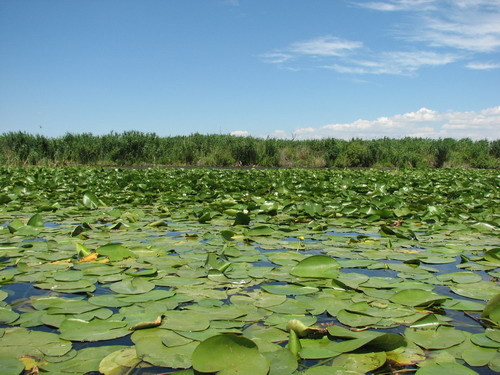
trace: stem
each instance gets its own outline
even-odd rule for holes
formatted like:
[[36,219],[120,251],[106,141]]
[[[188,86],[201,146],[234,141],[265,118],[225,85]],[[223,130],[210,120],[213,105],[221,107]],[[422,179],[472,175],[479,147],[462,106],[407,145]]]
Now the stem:
[[140,364],[143,362],[142,359],[138,359],[136,363],[124,374],[126,375],[130,375],[138,366]]

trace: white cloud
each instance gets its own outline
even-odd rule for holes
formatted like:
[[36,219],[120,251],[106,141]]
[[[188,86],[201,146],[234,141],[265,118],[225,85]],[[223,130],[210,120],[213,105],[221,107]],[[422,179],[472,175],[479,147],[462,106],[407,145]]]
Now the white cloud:
[[242,137],[250,136],[250,132],[246,130],[238,130],[230,132],[230,135],[237,136],[244,136]]
[[360,48],[364,45],[360,42],[341,39],[334,36],[324,36],[313,39],[294,43],[287,48],[290,52],[300,55],[332,56],[343,56],[346,52]]
[[397,32],[398,36],[410,41],[417,41],[426,43],[432,47],[442,47],[475,52],[492,52],[498,50],[500,46],[500,0],[387,0],[375,2],[357,2],[356,4],[361,7],[379,11],[410,11],[413,20],[412,24],[406,24]]
[[281,53],[277,52],[278,53],[269,53],[261,55],[264,61],[269,63],[280,64],[292,59],[293,59],[293,55],[285,53]]
[[374,56],[371,61],[369,58],[362,60],[347,60],[341,64],[325,65],[324,68],[331,69],[341,73],[366,74],[391,74],[400,75],[411,74],[424,67],[429,66],[437,66],[452,63],[458,60],[460,56],[449,53],[440,53],[429,51],[392,51],[382,53],[378,56]]
[[329,35],[291,43],[286,47],[262,55],[262,60],[293,71],[315,68],[325,68],[341,73],[362,75],[371,74],[413,75],[423,68],[433,66],[442,66],[459,61],[467,61],[466,68],[488,70],[498,68],[497,64],[470,62],[472,60],[482,60],[486,54],[490,54],[500,50],[500,0],[392,0],[366,1],[352,0],[358,7],[381,12],[404,12],[405,17],[396,24],[389,24],[387,29],[392,30],[392,41],[398,43],[399,50],[376,50],[358,40],[351,40]]
[[297,135],[312,133],[314,133],[316,129],[312,128],[313,127],[310,127],[306,128],[302,128],[296,129],[294,133]]
[[433,4],[436,0],[393,0],[391,1],[365,2],[359,2],[356,4],[362,7],[380,11],[396,11],[416,9],[422,10],[431,9],[433,8]]
[[498,69],[500,68],[500,64],[496,63],[484,63],[476,62],[472,62],[466,65],[466,67],[470,69],[477,70],[489,70]]
[[369,139],[385,137],[395,138],[408,136],[413,137],[442,138],[448,137],[455,138],[490,139],[500,139],[500,105],[478,111],[456,112],[457,111],[441,112],[426,108],[421,108],[417,111],[381,117],[374,120],[359,119],[349,123],[333,123],[315,128],[311,127],[299,128],[292,133],[296,139],[313,139],[333,137],[341,139],[362,138]]
[[[287,62],[294,61],[304,58],[326,57],[327,58],[344,56],[355,50],[360,49],[363,45],[361,42],[348,40],[329,35],[292,43],[284,48],[267,53],[261,55],[262,60],[267,63],[279,64],[280,65]],[[299,70],[301,69],[286,67],[292,70]]]

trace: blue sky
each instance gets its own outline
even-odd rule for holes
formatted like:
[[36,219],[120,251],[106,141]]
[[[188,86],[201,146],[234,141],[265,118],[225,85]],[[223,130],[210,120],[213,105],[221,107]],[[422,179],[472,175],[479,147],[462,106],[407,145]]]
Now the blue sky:
[[63,136],[66,132],[103,134],[133,130],[156,133],[161,136],[215,133],[301,139],[331,137],[346,139],[413,136],[444,138],[500,139],[500,0],[70,0],[0,0],[0,133],[17,130],[50,136]]

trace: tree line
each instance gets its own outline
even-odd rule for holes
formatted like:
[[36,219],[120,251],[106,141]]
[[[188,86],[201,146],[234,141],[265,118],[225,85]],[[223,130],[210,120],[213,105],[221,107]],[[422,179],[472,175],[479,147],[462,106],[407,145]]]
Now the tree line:
[[112,133],[105,135],[94,135],[90,133],[73,134],[69,132],[63,136],[54,138],[22,132],[8,132],[0,135],[0,163],[4,165],[76,165],[160,166],[230,167],[245,166],[298,168],[313,167],[353,168],[357,167],[376,168],[500,168],[500,140],[493,141],[449,138],[433,139],[408,137],[399,139],[387,138],[367,140],[355,138],[350,140],[343,140],[331,138],[312,140],[293,140],[270,138],[265,139],[218,134],[203,135],[198,133],[185,136],[160,137],[154,133],[145,133],[137,131],[127,131],[122,133]]

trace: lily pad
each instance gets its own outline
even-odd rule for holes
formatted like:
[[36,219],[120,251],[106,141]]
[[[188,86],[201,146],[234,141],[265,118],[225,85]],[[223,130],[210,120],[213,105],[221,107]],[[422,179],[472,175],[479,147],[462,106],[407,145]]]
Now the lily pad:
[[74,341],[97,341],[114,339],[128,335],[131,332],[125,327],[126,323],[122,321],[115,321],[95,319],[90,321],[86,321],[81,319],[73,319],[69,318],[69,319],[64,320],[59,328],[63,339]]
[[322,255],[316,255],[306,258],[298,263],[290,272],[292,275],[300,277],[321,278],[336,278],[340,272],[338,270],[340,267],[339,263],[334,259],[330,257]]
[[24,364],[15,358],[9,357],[0,356],[0,366],[3,375],[18,375],[22,373],[24,369]]
[[100,247],[95,250],[100,255],[108,257],[112,261],[117,261],[128,258],[135,258],[137,255],[124,246],[117,244],[108,244]]
[[477,375],[478,373],[464,366],[457,363],[442,363],[438,364],[435,364],[423,367],[416,371],[415,375],[428,375],[443,374],[466,375]]
[[200,343],[194,352],[192,357],[193,367],[196,371],[205,372],[215,372],[220,375],[266,375],[269,371],[269,364],[266,358],[260,353],[256,344],[248,338],[231,334],[225,334],[212,337]]
[[133,368],[137,368],[137,365],[142,361],[137,356],[136,352],[135,347],[128,347],[113,352],[104,357],[99,364],[99,372],[105,375],[116,375],[125,374]]
[[385,352],[375,352],[371,353],[353,353],[343,354],[335,358],[332,363],[332,366],[337,367],[341,367],[348,371],[354,371],[361,374],[368,373],[382,366],[386,361],[387,357]]
[[75,356],[68,360],[61,362],[44,364],[41,368],[49,373],[60,374],[85,374],[94,371],[99,371],[99,366],[102,360],[109,354],[125,348],[125,346],[116,345],[114,346],[103,346],[86,348],[79,350]]
[[143,294],[153,290],[156,285],[144,279],[135,277],[131,277],[118,282],[114,283],[110,285],[110,289],[117,293],[134,295],[137,294]]
[[425,349],[446,349],[463,342],[467,337],[465,333],[452,327],[439,326],[438,328],[425,328],[419,329],[409,328],[405,330],[405,337]]
[[419,289],[406,289],[400,291],[393,295],[390,299],[393,302],[401,304],[407,306],[427,306],[432,305],[439,304],[443,302],[450,297],[441,296],[433,292]]
[[297,285],[289,284],[282,285],[278,284],[269,284],[267,285],[262,285],[261,288],[267,292],[272,294],[283,295],[302,295],[311,294],[320,290],[314,287],[306,287]]

